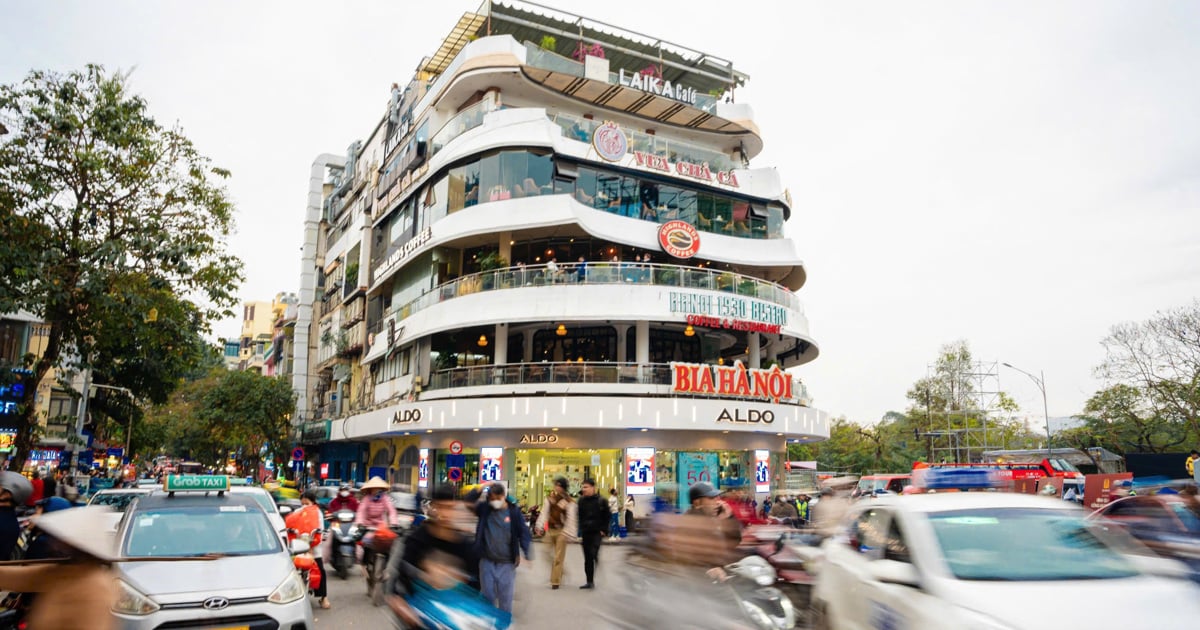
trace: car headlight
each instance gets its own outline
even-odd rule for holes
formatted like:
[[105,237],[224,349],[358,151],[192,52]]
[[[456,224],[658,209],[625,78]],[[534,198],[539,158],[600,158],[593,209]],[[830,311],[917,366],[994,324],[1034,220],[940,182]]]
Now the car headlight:
[[150,598],[122,580],[116,578],[118,597],[111,610],[116,613],[131,615],[147,615],[160,610],[160,606]]
[[277,604],[285,604],[293,602],[304,597],[307,593],[307,586],[300,578],[298,573],[290,570],[288,575],[285,579],[268,597],[268,601]]

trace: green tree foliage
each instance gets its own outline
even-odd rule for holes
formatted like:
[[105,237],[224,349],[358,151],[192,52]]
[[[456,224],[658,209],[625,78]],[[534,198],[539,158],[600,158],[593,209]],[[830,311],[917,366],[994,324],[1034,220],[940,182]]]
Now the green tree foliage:
[[[1145,322],[1120,324],[1113,327],[1102,343],[1106,351],[1106,359],[1096,370],[1096,375],[1111,385],[1126,385],[1137,392],[1122,391],[1120,396],[1101,397],[1102,391],[1095,397],[1097,409],[1111,410],[1110,421],[1121,418],[1132,423],[1131,430],[1136,433],[1142,430],[1132,419],[1137,418],[1171,434],[1181,430],[1190,438],[1200,437],[1200,299],[1190,305],[1158,313]],[[1154,442],[1143,437],[1140,445],[1136,439],[1130,445],[1153,446]],[[1176,438],[1161,437],[1168,442]]]
[[[98,367],[110,384],[132,389],[137,397],[161,401],[171,389],[172,371],[192,353],[197,335],[208,330],[208,322],[230,312],[241,277],[241,262],[225,253],[225,242],[233,223],[233,207],[219,181],[229,172],[211,166],[178,127],[165,128],[150,116],[146,101],[128,91],[125,76],[90,64],[85,70],[62,74],[34,70],[19,84],[0,86],[0,115],[7,129],[0,141],[0,249],[0,312],[29,311],[50,324],[45,353],[30,366],[38,383],[51,368]],[[33,444],[35,388],[30,388],[21,407],[13,466],[21,466]],[[162,320],[147,316],[156,307]]]
[[272,460],[282,460],[287,454],[291,443],[289,438],[290,420],[295,410],[295,395],[286,381],[249,372],[225,370],[219,367],[203,378],[186,383],[177,390],[166,404],[155,407],[147,421],[147,431],[157,435],[169,454],[188,457],[209,465],[223,463],[232,452],[246,470],[257,470],[263,449]]

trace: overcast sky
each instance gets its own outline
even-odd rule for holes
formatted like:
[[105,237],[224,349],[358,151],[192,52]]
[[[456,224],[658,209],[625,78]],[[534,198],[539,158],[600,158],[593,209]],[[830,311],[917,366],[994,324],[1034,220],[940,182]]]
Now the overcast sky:
[[[799,370],[819,408],[866,423],[906,407],[905,392],[948,341],[967,339],[978,358],[1045,372],[1051,417],[1073,414],[1100,385],[1091,374],[1104,355],[1099,343],[1112,325],[1187,303],[1200,294],[1200,5],[1195,1],[1061,2],[672,2],[559,0],[560,8],[730,59],[752,78],[736,99],[752,105],[767,148],[752,166],[778,166],[796,202],[788,230],[799,242],[810,280],[800,291],[821,355]],[[228,186],[240,210],[231,250],[247,263],[242,298],[269,300],[276,292],[298,290],[303,215],[310,162],[321,152],[343,153],[352,140],[365,138],[383,113],[391,83],[406,84],[421,58],[432,53],[463,12],[478,8],[478,2],[37,2],[0,1],[0,83],[14,83],[33,68],[65,71],[92,62],[134,71],[131,82],[162,122],[179,121],[204,154],[234,173]],[[1040,422],[1041,394],[1025,376],[1002,368],[1000,385]],[[239,322],[218,324],[216,334],[237,336]]]

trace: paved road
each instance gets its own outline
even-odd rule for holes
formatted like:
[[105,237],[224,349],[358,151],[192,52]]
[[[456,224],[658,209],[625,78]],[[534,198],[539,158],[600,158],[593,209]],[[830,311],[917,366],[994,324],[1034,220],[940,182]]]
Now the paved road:
[[[518,569],[518,580],[514,602],[514,629],[566,628],[570,630],[602,630],[608,625],[588,614],[591,606],[602,606],[612,609],[621,605],[617,598],[609,597],[618,591],[609,578],[626,553],[619,544],[605,544],[601,550],[596,579],[597,589],[581,590],[577,587],[584,582],[582,550],[578,545],[569,546],[563,587],[556,591],[549,588],[549,557],[543,544],[534,543],[534,562],[522,564]],[[365,580],[360,571],[345,581],[331,575],[328,585],[332,608],[327,611],[313,605],[318,628],[376,628],[385,629],[393,627],[387,607],[373,608],[366,595]]]

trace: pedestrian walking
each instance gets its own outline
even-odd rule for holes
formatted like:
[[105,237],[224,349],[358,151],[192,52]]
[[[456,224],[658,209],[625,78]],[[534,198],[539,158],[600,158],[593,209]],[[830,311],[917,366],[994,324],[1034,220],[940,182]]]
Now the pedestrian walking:
[[610,514],[609,533],[609,537],[615,541],[619,538],[621,503],[616,488],[611,488],[608,503]]
[[581,491],[582,495],[578,505],[579,523],[583,549],[586,583],[579,588],[584,589],[593,589],[595,567],[603,538],[606,534],[611,522],[611,513],[607,502],[599,496],[596,490],[594,480],[586,479],[582,482]]
[[624,511],[625,526],[627,533],[632,533],[634,528],[634,512],[635,500],[632,495],[627,495],[625,500]]
[[1197,477],[1197,467],[1195,464],[1197,459],[1200,459],[1200,451],[1193,449],[1186,460],[1186,469],[1188,477],[1200,483],[1200,477]]
[[536,528],[540,532],[544,532],[545,539],[552,551],[551,589],[559,589],[562,580],[567,543],[577,536],[578,529],[577,520],[577,505],[568,492],[568,480],[563,477],[557,477],[554,481],[553,490],[544,503]]
[[479,569],[482,595],[489,603],[506,612],[512,612],[516,572],[523,554],[526,559],[531,559],[531,535],[518,505],[507,498],[504,485],[498,482],[490,485],[475,508],[477,517],[475,544],[475,553],[480,559]]

